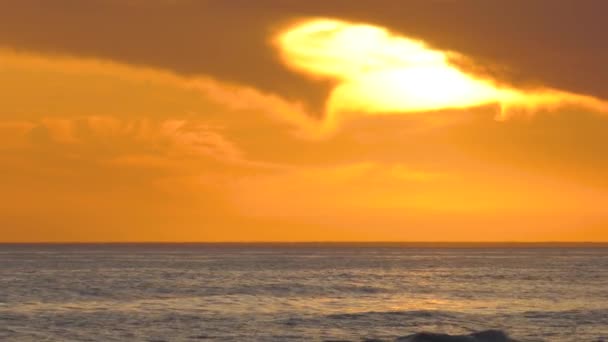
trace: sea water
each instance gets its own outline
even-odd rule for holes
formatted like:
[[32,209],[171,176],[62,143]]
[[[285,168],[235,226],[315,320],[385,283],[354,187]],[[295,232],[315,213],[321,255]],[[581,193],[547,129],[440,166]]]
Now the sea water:
[[503,246],[453,246],[314,244],[82,244],[78,245],[0,245],[0,341],[308,341],[377,339],[391,341],[398,337],[422,331],[462,334],[487,329],[501,329],[520,341],[595,341],[608,339],[608,248],[591,247]]

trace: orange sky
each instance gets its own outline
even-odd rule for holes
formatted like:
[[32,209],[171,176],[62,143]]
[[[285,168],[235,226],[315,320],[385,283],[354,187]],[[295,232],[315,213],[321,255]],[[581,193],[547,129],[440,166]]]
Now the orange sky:
[[91,2],[8,0],[0,16],[0,241],[604,241],[608,241],[608,96],[606,52],[599,40],[607,29],[604,1],[553,6],[551,18],[537,15],[546,7],[513,0],[509,5],[475,1],[422,1],[298,2],[263,0],[252,2],[165,0],[137,1],[97,0]]

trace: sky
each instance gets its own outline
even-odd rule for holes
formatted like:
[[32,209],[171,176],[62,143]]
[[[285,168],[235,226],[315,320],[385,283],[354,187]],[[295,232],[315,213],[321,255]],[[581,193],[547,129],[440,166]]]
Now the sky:
[[249,0],[0,0],[0,242],[225,241],[608,241],[608,95],[607,2],[600,0],[573,1],[391,0],[329,1]]

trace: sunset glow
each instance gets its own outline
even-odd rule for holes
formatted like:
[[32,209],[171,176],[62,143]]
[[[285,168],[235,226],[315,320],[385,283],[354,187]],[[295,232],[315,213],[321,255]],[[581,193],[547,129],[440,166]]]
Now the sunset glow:
[[[193,2],[159,2],[152,5],[136,1],[104,7],[117,21],[116,31],[110,31],[85,7],[83,17],[48,8],[41,19],[28,6],[15,4],[15,17],[0,13],[0,77],[0,192],[0,241],[19,241],[608,241],[607,86],[591,77],[602,74],[605,66],[597,61],[596,41],[561,34],[559,42],[531,43],[511,31],[499,32],[484,22],[475,31],[429,12],[429,22],[407,21],[353,14],[279,10],[261,15],[235,15],[232,6],[216,18]],[[191,5],[201,17],[184,17]],[[169,25],[161,26],[153,19],[167,16]],[[582,48],[560,49],[565,43]],[[141,9],[151,16],[136,17]]]

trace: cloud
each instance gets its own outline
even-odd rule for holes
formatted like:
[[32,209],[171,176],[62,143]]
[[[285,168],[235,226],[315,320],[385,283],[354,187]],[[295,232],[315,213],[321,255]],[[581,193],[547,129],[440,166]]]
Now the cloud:
[[[289,115],[299,115],[290,102],[247,87],[215,80],[204,76],[182,77],[171,72],[94,59],[82,59],[65,56],[44,56],[1,50],[0,57],[3,79],[0,89],[6,101],[0,102],[0,186],[4,195],[0,207],[0,223],[3,239],[13,241],[37,240],[56,241],[161,240],[189,240],[227,239],[236,231],[221,229],[232,225],[243,226],[225,196],[224,185],[244,174],[276,168],[275,164],[266,162],[248,153],[249,143],[260,135],[273,139],[284,135],[293,139],[293,132],[304,130],[299,117],[290,119]],[[284,108],[294,109],[285,113]]]
[[158,121],[144,118],[121,118],[98,116],[90,116],[72,119],[58,118],[43,118],[38,121],[21,122],[17,127],[28,127],[30,132],[23,130],[20,137],[24,144],[28,142],[32,143],[32,133],[43,136],[42,144],[53,145],[66,150],[77,148],[93,148],[102,144],[115,155],[123,155],[139,150],[143,151],[147,149],[156,154],[169,158],[185,158],[208,157],[224,162],[237,163],[247,163],[238,147],[220,133],[220,130],[195,120],[187,120],[167,119]]
[[[93,114],[120,114],[131,108],[140,112],[145,107],[148,117],[161,109],[165,111],[162,115],[179,115],[178,110],[188,111],[187,105],[203,107],[205,111],[224,111],[255,112],[290,127],[297,134],[304,136],[316,134],[316,120],[306,112],[302,103],[287,100],[277,95],[263,92],[248,86],[217,80],[203,75],[191,76],[182,76],[167,70],[144,67],[91,58],[79,58],[68,56],[45,56],[0,49],[0,64],[4,70],[5,83],[0,86],[1,91],[15,95],[13,99],[9,99],[3,105],[2,116],[19,113],[21,117],[28,115],[24,109],[24,95],[34,92],[38,95],[45,91],[49,95],[40,99],[42,103],[51,104],[43,110],[47,112],[61,106],[63,115],[72,108],[81,116],[83,110]],[[97,103],[95,107],[90,106],[87,96],[98,101],[101,96],[111,97],[108,101]],[[82,87],[83,82],[88,82],[88,86]],[[96,108],[101,108],[99,113],[95,113]],[[27,103],[28,107],[36,104]],[[57,83],[60,78],[59,88]]]
[[[3,100],[0,104],[0,186],[4,195],[0,212],[3,239],[14,240],[316,240],[383,239],[387,240],[462,239],[537,239],[585,238],[578,228],[590,225],[605,227],[606,189],[587,182],[575,167],[572,178],[560,173],[564,166],[550,163],[541,171],[534,169],[534,162],[555,156],[562,163],[583,164],[594,171],[597,178],[605,179],[601,128],[603,117],[595,116],[585,127],[579,126],[580,116],[570,115],[571,121],[556,123],[547,148],[546,124],[563,114],[497,123],[484,111],[437,111],[423,115],[382,115],[377,102],[357,115],[346,101],[335,101],[336,127],[351,115],[356,116],[334,131],[307,110],[307,94],[291,98],[282,93],[265,91],[256,85],[197,73],[179,73],[173,69],[124,63],[125,59],[80,58],[78,50],[72,55],[40,55],[0,49]],[[310,75],[348,84],[337,100],[362,86],[347,76],[359,72],[357,63],[341,63],[347,71],[335,73],[333,67]],[[443,53],[414,40],[410,47],[438,62]],[[379,48],[380,55],[366,72],[382,69],[386,59],[402,63]],[[262,74],[270,72],[263,65],[239,55],[240,62]],[[571,152],[564,148],[564,134],[578,129]],[[477,74],[455,69],[456,74],[481,83]],[[382,31],[380,35],[390,42],[405,39]],[[459,55],[450,53],[445,69]],[[322,48],[310,56],[317,62]],[[523,158],[506,166],[510,158]],[[310,81],[294,72],[292,77]],[[514,134],[519,124],[524,133]]]
[[[287,1],[281,0],[259,0],[251,4],[244,1],[131,1],[103,0],[46,2],[37,0],[4,0],[0,18],[0,46],[46,54],[61,54],[119,61],[126,64],[149,66],[191,76],[205,74],[214,78],[244,84],[291,99],[302,98],[314,106],[321,106],[327,92],[327,88],[291,72],[276,61],[274,51],[267,46],[267,35],[287,20],[305,16],[342,18],[349,21],[372,23],[412,37],[422,38],[433,46],[460,52],[484,63],[508,65],[515,73],[501,73],[500,78],[519,83],[537,82],[558,89],[608,98],[608,86],[604,80],[608,78],[608,52],[601,43],[607,28],[603,15],[608,9],[608,3],[596,0],[582,6],[552,0],[496,2],[472,0],[444,1],[409,0],[405,8],[402,0],[332,0]],[[108,27],[106,18],[112,18],[113,27]],[[547,8],[551,8],[551,16],[546,15]]]
[[332,131],[349,115],[361,115],[412,114],[449,109],[463,109],[495,104],[501,108],[497,118],[504,119],[518,112],[531,113],[567,105],[575,105],[604,113],[608,112],[608,103],[594,97],[541,87],[530,89],[517,88],[464,71],[449,61],[465,58],[456,52],[439,50],[428,46],[425,42],[394,34],[383,27],[331,19],[312,19],[301,21],[286,29],[277,36],[276,43],[284,63],[295,70],[316,78],[327,78],[336,82],[327,99],[325,122],[322,129]]

